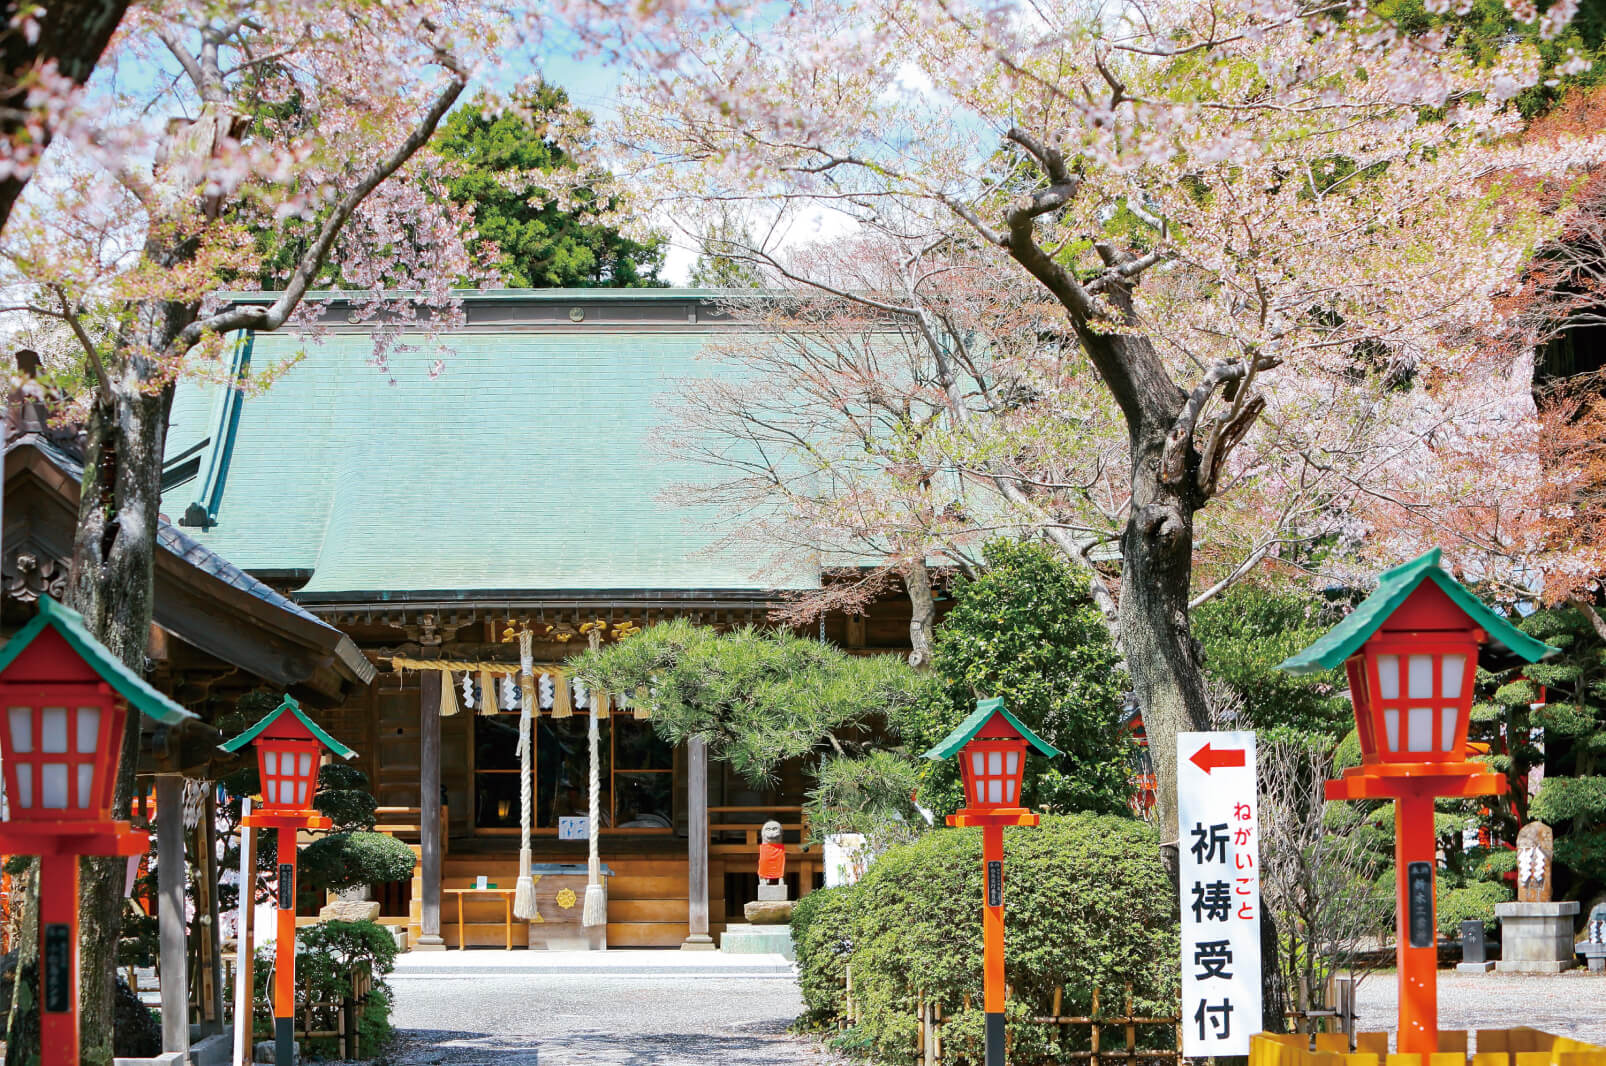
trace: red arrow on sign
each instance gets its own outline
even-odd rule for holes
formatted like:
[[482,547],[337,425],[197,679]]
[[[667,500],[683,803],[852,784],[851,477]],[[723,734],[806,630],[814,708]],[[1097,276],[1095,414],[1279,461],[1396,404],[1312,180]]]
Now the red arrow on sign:
[[1213,749],[1207,740],[1205,745],[1192,755],[1190,759],[1195,765],[1208,774],[1216,767],[1242,767],[1246,765],[1245,753],[1244,749]]

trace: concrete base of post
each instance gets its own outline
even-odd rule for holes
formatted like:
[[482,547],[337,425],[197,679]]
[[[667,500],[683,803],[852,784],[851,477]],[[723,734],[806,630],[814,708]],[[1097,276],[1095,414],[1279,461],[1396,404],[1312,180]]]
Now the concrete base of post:
[[1462,962],[1457,964],[1456,969],[1458,973],[1485,973],[1493,971],[1496,966],[1496,962],[1492,960],[1488,960],[1481,962]]
[[1581,910],[1578,901],[1553,901],[1548,902],[1515,902],[1496,904],[1495,912],[1502,924],[1502,958],[1496,969],[1502,973],[1557,973],[1576,966],[1572,918]]

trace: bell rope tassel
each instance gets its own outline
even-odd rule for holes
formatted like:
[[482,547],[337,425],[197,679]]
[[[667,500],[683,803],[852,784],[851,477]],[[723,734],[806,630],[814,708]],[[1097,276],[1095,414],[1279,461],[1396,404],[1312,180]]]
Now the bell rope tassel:
[[479,713],[487,715],[498,714],[499,710],[496,693],[497,686],[493,675],[486,671],[481,671],[479,675],[480,699]]
[[531,818],[532,796],[531,751],[531,719],[536,703],[532,673],[533,662],[532,635],[526,628],[519,635],[521,673],[519,679],[521,694],[520,727],[518,745],[521,769],[520,808],[520,839],[519,870],[512,907],[515,917],[528,921],[536,915],[534,883],[531,874]]
[[588,880],[582,914],[582,925],[588,927],[606,924],[606,893],[601,881],[599,844],[600,832],[600,732],[598,715],[594,712],[589,717],[588,735],[590,752]]
[[460,710],[450,671],[442,668],[441,672],[441,689],[439,713],[441,717],[451,717],[457,715]]
[[552,718],[564,718],[571,717],[573,713],[573,705],[571,701],[570,685],[567,676],[561,671],[554,671],[554,700]]

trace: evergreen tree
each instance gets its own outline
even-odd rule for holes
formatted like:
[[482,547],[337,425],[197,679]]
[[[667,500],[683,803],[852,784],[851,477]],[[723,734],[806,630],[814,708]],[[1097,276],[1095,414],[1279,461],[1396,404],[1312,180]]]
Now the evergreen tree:
[[577,163],[549,132],[560,124],[589,134],[593,122],[587,113],[573,109],[563,88],[540,83],[517,94],[505,108],[483,94],[449,116],[433,143],[436,153],[451,165],[446,182],[449,197],[458,204],[472,203],[475,210],[476,252],[494,246],[506,284],[513,287],[647,287],[663,285],[658,275],[663,262],[663,243],[657,237],[643,244],[626,236],[603,218],[620,206],[614,194],[605,190],[609,176],[598,170],[595,181],[571,195],[564,205],[542,188],[541,175],[577,168]]

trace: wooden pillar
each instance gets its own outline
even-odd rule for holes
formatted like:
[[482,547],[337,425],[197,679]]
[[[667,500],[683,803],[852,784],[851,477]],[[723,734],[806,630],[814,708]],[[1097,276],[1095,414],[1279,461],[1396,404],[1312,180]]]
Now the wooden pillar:
[[420,728],[420,808],[421,874],[422,889],[420,937],[413,949],[427,951],[444,950],[445,946],[441,933],[441,892],[442,858],[440,789],[441,785],[441,742],[440,713],[442,676],[438,670],[421,671]]
[[694,738],[687,741],[688,839],[688,935],[681,946],[682,950],[713,950],[716,946],[709,934],[708,848],[709,844],[707,799],[708,795],[707,751],[705,740]]
[[184,786],[183,777],[173,774],[163,774],[156,777],[158,868],[160,989],[164,1053],[179,1052],[187,1058],[190,1049],[185,937],[185,895],[186,873],[183,814]]
[[204,867],[210,886],[208,911],[209,921],[207,932],[209,941],[211,972],[212,1016],[215,1022],[213,1032],[223,1032],[226,1015],[222,952],[221,915],[217,888],[222,870],[218,854],[216,826],[216,787],[210,782],[206,782],[207,792],[204,809],[201,837],[205,854]]
[[[255,943],[253,932],[257,875],[257,850],[255,829],[243,824],[240,828],[240,885],[236,942],[236,975],[232,1066],[250,1066],[253,1058],[254,1035],[253,1030],[255,993],[253,964]],[[242,799],[242,816],[248,818],[251,812],[251,798]]]

